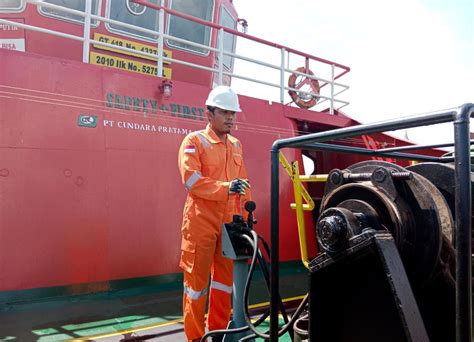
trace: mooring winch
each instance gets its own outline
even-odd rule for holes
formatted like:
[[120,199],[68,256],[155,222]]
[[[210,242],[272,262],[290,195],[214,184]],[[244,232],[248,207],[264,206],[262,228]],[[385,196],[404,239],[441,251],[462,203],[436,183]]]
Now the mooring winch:
[[[364,156],[372,160],[357,163],[343,170],[334,170],[329,173],[316,224],[320,254],[307,263],[310,269],[309,310],[302,316],[294,330],[301,335],[296,338],[318,341],[472,341],[472,213],[473,173],[471,168],[473,157],[472,148],[474,140],[470,140],[470,122],[474,114],[474,104],[467,103],[461,106],[439,111],[350,127],[324,130],[295,137],[275,140],[271,150],[271,232],[270,341],[277,341],[279,331],[277,299],[279,283],[278,264],[279,260],[280,202],[279,165],[283,149],[299,149],[313,160],[317,173],[326,172],[326,156],[338,161],[339,155],[352,155],[355,161],[360,161]],[[453,143],[417,145],[408,142],[391,146],[374,144],[360,147],[354,137],[375,139],[386,132],[452,122]],[[308,192],[300,191],[301,181],[318,182],[321,175],[312,174],[301,177],[296,169],[289,172],[295,185],[295,207],[300,216],[303,210],[312,210],[317,202]],[[436,149],[451,146],[454,151],[447,155]],[[424,163],[404,168],[413,162]],[[318,185],[307,189],[320,189]],[[382,160],[394,161],[397,165]]]
[[[448,164],[424,163],[406,168],[383,161],[364,161],[342,170],[336,169],[329,173],[316,224],[316,235],[321,253],[309,263],[309,292],[292,317],[288,320],[280,298],[278,303],[288,323],[278,331],[278,335],[293,331],[295,341],[392,341],[452,341],[455,337],[455,295],[454,205],[454,168]],[[250,215],[247,221],[237,214],[232,222],[223,226],[225,255],[234,259],[237,272],[235,276],[234,316],[227,330],[210,332],[206,336],[218,333],[226,334],[225,340],[235,341],[268,336],[257,332],[249,319],[247,303],[248,288],[257,259],[262,267],[266,265],[258,246],[258,237],[252,229],[254,202],[247,202],[245,206]],[[267,313],[259,318],[257,325],[267,317]],[[251,256],[252,262],[248,271],[248,260]]]
[[438,174],[444,172],[444,178],[449,179],[451,168],[433,163],[407,168],[381,161],[365,161],[351,166],[344,170],[335,169],[329,173],[316,226],[318,244],[322,253],[310,262],[309,339],[325,341],[450,341],[455,339],[455,297],[453,233],[454,225],[449,183],[435,184],[428,179],[439,182],[443,177],[434,178],[429,171],[436,168]]

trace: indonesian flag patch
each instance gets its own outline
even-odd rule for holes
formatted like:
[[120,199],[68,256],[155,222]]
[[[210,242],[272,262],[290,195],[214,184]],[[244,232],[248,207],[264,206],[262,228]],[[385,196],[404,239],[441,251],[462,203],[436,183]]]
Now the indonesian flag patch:
[[192,153],[192,154],[196,153],[196,149],[195,145],[186,145],[184,149],[184,153]]

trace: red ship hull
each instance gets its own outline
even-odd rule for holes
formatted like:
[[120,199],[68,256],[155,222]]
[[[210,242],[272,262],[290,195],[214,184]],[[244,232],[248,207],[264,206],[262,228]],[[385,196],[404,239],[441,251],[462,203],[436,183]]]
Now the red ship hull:
[[[1,193],[0,232],[1,268],[0,291],[98,282],[179,272],[178,266],[182,209],[186,193],[180,181],[177,166],[177,153],[180,142],[188,132],[204,128],[206,124],[203,101],[208,93],[207,87],[174,81],[172,99],[166,100],[159,95],[156,79],[60,59],[0,50],[1,67],[0,74],[0,185]],[[269,236],[270,147],[277,138],[298,135],[294,120],[288,117],[294,109],[278,104],[269,105],[266,101],[241,97],[243,113],[239,115],[234,133],[243,143],[259,221],[257,228],[265,237]],[[282,261],[299,259],[299,249],[295,225],[295,215],[289,206],[293,196],[291,181],[285,175],[282,187],[282,241],[286,241],[281,251]],[[347,125],[350,119],[322,114],[326,121],[337,127]],[[287,158],[293,160],[302,158],[296,151],[288,151]],[[93,123],[79,122],[83,117],[96,119],[95,128]]]

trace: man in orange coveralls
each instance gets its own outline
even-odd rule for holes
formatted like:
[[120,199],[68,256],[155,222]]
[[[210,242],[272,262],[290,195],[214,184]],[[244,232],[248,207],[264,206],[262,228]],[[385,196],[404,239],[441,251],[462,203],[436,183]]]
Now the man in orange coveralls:
[[[183,214],[181,253],[180,266],[184,272],[184,287],[183,304],[184,328],[188,341],[199,340],[205,333],[205,309],[209,291],[209,310],[207,324],[208,330],[225,329],[230,319],[232,286],[233,282],[233,265],[231,260],[222,256],[222,224],[232,221],[232,216],[239,212],[237,196],[242,196],[242,203],[250,197],[246,169],[243,162],[242,146],[239,140],[229,134],[234,123],[236,113],[241,111],[236,93],[228,86],[218,86],[210,92],[206,101],[208,122],[206,129],[191,133],[184,138],[180,148],[178,162],[182,180],[188,192]],[[208,291],[210,274],[212,280]],[[215,337],[213,341],[222,339],[222,337]]]

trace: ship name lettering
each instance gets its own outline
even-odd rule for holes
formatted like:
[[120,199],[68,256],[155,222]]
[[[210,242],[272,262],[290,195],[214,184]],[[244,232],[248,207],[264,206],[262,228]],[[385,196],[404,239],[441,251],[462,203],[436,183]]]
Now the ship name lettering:
[[16,45],[13,43],[1,43],[0,48],[5,49],[13,50],[17,50]]
[[[122,121],[117,121],[117,127],[121,129],[128,129],[142,131],[161,133],[176,134],[185,135],[189,134],[192,130],[183,128],[166,126],[149,124],[143,124],[134,122]],[[104,127],[114,127],[113,125],[114,121],[104,120]]]
[[0,24],[0,29],[3,31],[17,31],[20,29],[16,26],[5,24]]

